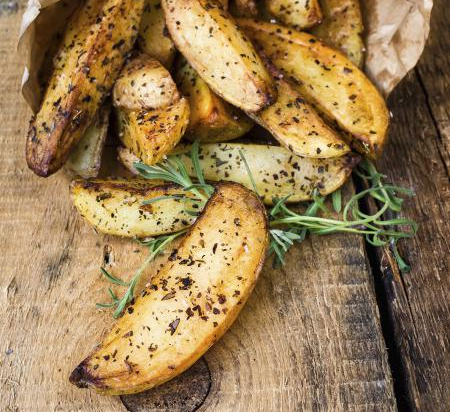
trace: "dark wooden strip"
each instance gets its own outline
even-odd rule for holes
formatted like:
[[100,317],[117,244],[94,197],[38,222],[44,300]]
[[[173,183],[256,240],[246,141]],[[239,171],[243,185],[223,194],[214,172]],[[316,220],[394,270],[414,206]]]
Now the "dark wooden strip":
[[450,360],[449,356],[450,282],[449,278],[450,268],[448,235],[450,231],[450,190],[448,178],[448,140],[450,135],[448,126],[450,106],[448,85],[450,69],[448,28],[450,23],[450,14],[445,1],[436,1],[432,19],[431,39],[416,72],[411,73],[402,83],[390,98],[390,106],[394,116],[390,135],[391,139],[379,164],[379,169],[388,175],[390,180],[400,185],[414,189],[417,195],[404,206],[404,215],[414,219],[421,225],[416,238],[402,242],[400,249],[413,268],[409,274],[400,274],[388,250],[379,251],[380,266],[383,277],[384,292],[396,349],[400,355],[401,377],[406,392],[404,396],[412,411],[450,411]]

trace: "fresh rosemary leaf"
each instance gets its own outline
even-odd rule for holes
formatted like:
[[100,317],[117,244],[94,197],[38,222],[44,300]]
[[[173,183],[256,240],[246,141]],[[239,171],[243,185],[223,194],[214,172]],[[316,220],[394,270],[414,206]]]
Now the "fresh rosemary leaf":
[[341,189],[337,189],[336,191],[332,193],[332,200],[333,208],[336,213],[340,213],[342,208],[342,202]]
[[124,286],[128,286],[130,284],[112,275],[102,267],[100,269],[103,275],[111,282],[118,285]]

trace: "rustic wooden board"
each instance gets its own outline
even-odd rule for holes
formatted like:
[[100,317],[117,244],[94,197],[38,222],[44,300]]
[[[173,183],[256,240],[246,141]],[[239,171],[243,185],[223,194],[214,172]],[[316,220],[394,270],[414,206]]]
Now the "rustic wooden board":
[[34,177],[26,166],[23,156],[24,138],[30,113],[18,95],[21,75],[20,57],[15,52],[20,16],[20,8],[0,0],[0,51],[2,66],[0,105],[1,120],[0,141],[3,155],[0,160],[0,230],[1,248],[0,301],[2,313],[0,326],[0,410],[46,411],[51,410],[104,411],[197,410],[267,410],[396,411],[391,377],[363,241],[358,237],[338,236],[309,240],[289,255],[286,268],[274,271],[267,265],[250,300],[236,323],[220,342],[190,371],[178,380],[139,396],[116,398],[103,397],[71,386],[66,379],[71,370],[112,324],[111,314],[95,310],[94,303],[103,299],[105,284],[98,272],[106,251],[114,271],[125,267],[130,274],[142,259],[142,252],[131,242],[97,235],[76,215],[68,196],[68,178],[62,174],[46,179]]
[[395,355],[398,368],[396,372],[405,406],[415,411],[450,411],[450,359],[449,355],[450,347],[450,260],[448,236],[450,232],[450,187],[449,183],[450,95],[450,12],[446,0],[435,0],[432,16],[430,40],[420,62],[417,67],[391,96],[390,103],[394,118],[391,130],[391,141],[379,165],[392,181],[415,190],[416,196],[405,204],[404,214],[421,224],[416,238],[402,243],[401,250],[413,268],[409,274],[400,274],[387,252],[380,254],[385,299],[390,320]]

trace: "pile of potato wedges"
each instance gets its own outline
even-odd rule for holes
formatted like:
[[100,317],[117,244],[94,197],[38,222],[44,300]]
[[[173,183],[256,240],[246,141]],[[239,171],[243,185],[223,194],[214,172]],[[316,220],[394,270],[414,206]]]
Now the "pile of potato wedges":
[[[289,197],[288,202],[310,201],[315,193],[326,195],[341,187],[362,155],[375,158],[381,154],[387,135],[390,116],[383,97],[362,71],[364,58],[363,27],[359,0],[263,0],[149,0],[84,0],[71,17],[53,60],[53,70],[46,85],[41,107],[31,121],[26,146],[27,165],[39,176],[48,177],[62,168],[79,177],[71,183],[71,195],[78,211],[98,232],[132,238],[164,235],[189,228],[178,246],[142,292],[132,302],[102,343],[73,372],[69,380],[81,387],[92,387],[105,394],[137,393],[163,383],[192,365],[230,327],[252,290],[267,254],[268,228],[265,206],[277,198]],[[184,193],[180,186],[133,177],[121,178],[99,177],[104,145],[115,146],[119,160],[132,175],[137,175],[136,161],[151,166],[163,161],[167,155],[176,154],[190,175],[197,175],[190,154],[192,142],[199,142],[199,161],[206,180],[214,186],[214,191],[199,217],[187,213],[184,203],[174,195]]]

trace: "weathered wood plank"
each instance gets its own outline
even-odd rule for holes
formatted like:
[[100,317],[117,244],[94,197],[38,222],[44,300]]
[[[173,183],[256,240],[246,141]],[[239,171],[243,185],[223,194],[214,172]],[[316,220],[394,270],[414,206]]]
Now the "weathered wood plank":
[[[289,254],[286,268],[274,271],[267,264],[253,294],[239,319],[226,335],[205,357],[208,368],[202,362],[184,378],[136,398],[108,398],[71,386],[67,379],[71,370],[112,324],[111,314],[94,309],[94,303],[105,299],[105,283],[98,270],[106,250],[112,270],[131,273],[143,259],[133,242],[96,235],[75,213],[68,195],[68,178],[61,173],[48,179],[36,178],[27,168],[23,155],[25,134],[30,113],[18,95],[21,73],[20,57],[14,52],[20,16],[9,12],[0,16],[0,51],[2,66],[0,105],[1,120],[0,141],[3,155],[0,159],[0,237],[3,243],[0,258],[0,301],[2,314],[0,323],[0,409],[29,411],[66,410],[88,411],[193,410],[206,398],[200,410],[246,410],[395,411],[395,404],[390,373],[380,327],[378,314],[362,239],[349,236],[333,236],[309,240]],[[196,380],[199,385],[191,385],[197,392],[184,403],[186,380]]]
[[400,365],[399,376],[406,391],[403,395],[412,411],[450,411],[450,387],[448,379],[450,375],[449,343],[450,295],[450,264],[448,235],[450,231],[450,191],[448,171],[448,146],[450,134],[449,120],[450,102],[448,98],[450,91],[450,60],[448,52],[450,48],[449,32],[450,16],[448,5],[445,1],[436,0],[431,23],[431,37],[422,59],[415,72],[411,73],[390,98],[390,106],[394,115],[391,131],[391,140],[378,168],[388,174],[389,178],[397,184],[414,189],[417,195],[405,204],[404,215],[414,219],[421,225],[416,237],[401,244],[402,252],[413,268],[409,274],[400,274],[387,250],[380,254],[384,288],[396,347],[399,355],[398,361]]

